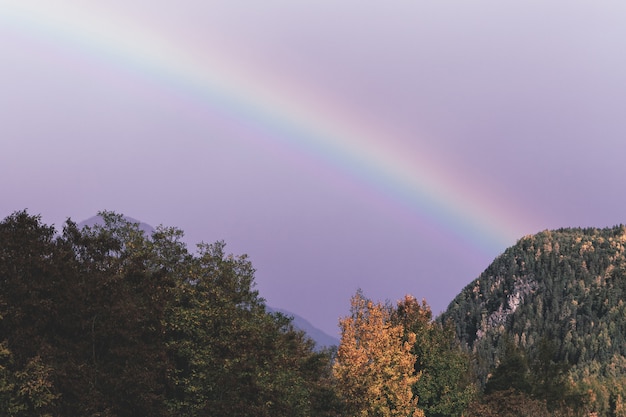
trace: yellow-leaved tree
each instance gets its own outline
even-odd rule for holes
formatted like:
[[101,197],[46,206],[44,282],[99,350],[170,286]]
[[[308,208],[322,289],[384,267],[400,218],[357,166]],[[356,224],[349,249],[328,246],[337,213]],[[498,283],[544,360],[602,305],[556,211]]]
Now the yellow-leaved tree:
[[365,298],[360,290],[351,298],[351,315],[340,320],[341,339],[333,372],[338,384],[338,391],[347,407],[347,415],[358,417],[423,417],[423,413],[417,406],[417,398],[413,395],[411,386],[419,379],[414,370],[415,356],[410,352],[415,340],[415,334],[409,333],[407,341],[403,325],[392,324],[390,308]]

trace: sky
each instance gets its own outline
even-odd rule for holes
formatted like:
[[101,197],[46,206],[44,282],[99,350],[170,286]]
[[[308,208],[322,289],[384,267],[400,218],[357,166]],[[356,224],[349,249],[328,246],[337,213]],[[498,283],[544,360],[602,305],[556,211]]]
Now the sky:
[[436,1],[272,0],[253,2],[238,0],[89,0],[0,0],[0,218],[23,208],[60,228],[67,218],[80,222],[103,210],[112,210],[154,225],[180,227],[191,250],[196,243],[224,240],[230,253],[248,254],[256,270],[256,287],[269,305],[296,313],[329,334],[338,335],[338,319],[348,313],[350,298],[359,288],[373,300],[396,302],[408,293],[427,301],[436,315],[497,256],[524,235],[564,227],[604,227],[626,223],[624,180],[626,173],[626,5],[622,0],[581,1],[571,0],[440,0]]

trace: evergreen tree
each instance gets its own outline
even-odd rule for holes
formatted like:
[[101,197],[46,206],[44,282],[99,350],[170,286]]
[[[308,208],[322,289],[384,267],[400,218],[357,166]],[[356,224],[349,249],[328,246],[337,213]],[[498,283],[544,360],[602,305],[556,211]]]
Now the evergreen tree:
[[421,304],[413,297],[409,295],[399,302],[392,315],[393,322],[403,325],[406,333],[414,333],[416,337],[411,351],[416,358],[415,367],[416,374],[421,376],[413,386],[413,391],[419,399],[419,407],[423,410],[426,417],[456,417],[461,416],[476,394],[476,387],[471,376],[470,358],[461,348],[455,336],[453,327],[449,325],[443,325],[432,320],[432,313],[430,308],[424,300]]
[[509,338],[505,337],[503,348],[504,352],[501,356],[501,361],[495,369],[493,373],[489,378],[485,387],[485,393],[490,394],[497,391],[501,391],[514,390],[525,394],[530,395],[532,391],[532,386],[530,382],[529,368],[525,353]]

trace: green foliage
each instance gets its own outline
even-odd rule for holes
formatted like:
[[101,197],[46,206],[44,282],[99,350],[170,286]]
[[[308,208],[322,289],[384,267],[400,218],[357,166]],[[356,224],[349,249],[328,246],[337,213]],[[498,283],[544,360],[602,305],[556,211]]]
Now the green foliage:
[[318,394],[320,381],[327,369],[328,355],[313,352],[313,343],[292,328],[288,319],[280,314],[267,314],[262,300],[252,288],[254,270],[245,256],[239,257],[225,256],[223,241],[212,245],[201,245],[199,256],[188,263],[185,280],[178,282],[177,297],[168,310],[167,325],[169,355],[176,366],[172,374],[173,388],[170,406],[175,413],[188,416],[203,415],[210,411],[218,415],[293,416],[310,415],[312,405],[312,393]]
[[600,416],[615,415],[624,397],[619,389],[607,390],[600,386],[619,386],[620,373],[612,373],[611,369],[619,368],[621,360],[626,354],[626,307],[623,300],[626,295],[626,229],[623,225],[604,229],[561,229],[524,237],[495,260],[480,277],[465,288],[453,301],[439,320],[454,322],[457,335],[467,350],[473,354],[476,374],[482,386],[493,387],[496,382],[505,380],[513,371],[502,368],[507,363],[505,341],[509,340],[522,351],[529,365],[528,383],[531,389],[518,387],[518,391],[546,401],[550,409],[585,404],[588,410],[598,412]]
[[116,213],[101,212],[105,225],[80,230],[69,220],[60,235],[51,227],[42,224],[39,217],[17,212],[0,223],[0,342],[0,400],[0,414],[14,416],[30,415],[161,416],[253,415],[258,416],[335,416],[340,406],[330,376],[330,352],[315,353],[310,340],[291,326],[290,319],[278,314],[267,314],[263,300],[254,289],[254,269],[245,256],[237,257],[224,253],[224,242],[199,246],[197,254],[191,254],[181,241],[182,231],[160,227],[151,237]]
[[13,356],[7,347],[7,343],[0,344],[0,410],[3,414],[15,417],[33,415],[50,416],[46,411],[60,396],[52,392],[52,383],[50,379],[51,370],[41,362],[40,358],[36,357],[29,361],[22,370],[16,370],[13,366]]
[[421,304],[414,298],[408,295],[398,305],[392,316],[394,321],[403,325],[405,331],[414,333],[416,338],[412,348],[412,352],[416,358],[415,367],[416,372],[420,377],[413,387],[413,391],[419,399],[419,407],[423,410],[426,417],[456,417],[461,416],[476,394],[476,388],[471,371],[470,356],[462,350],[455,336],[453,327],[448,324],[443,325],[438,322],[433,322],[431,309],[423,300]]
[[543,402],[531,398],[528,394],[512,389],[498,390],[490,394],[486,395],[478,401],[472,403],[465,414],[465,417],[546,417],[551,415],[546,406]]
[[[499,257],[451,303],[447,311],[433,322],[429,306],[409,296],[395,306],[376,306],[374,310],[380,330],[366,332],[372,352],[378,352],[379,358],[364,359],[357,336],[352,350],[314,352],[313,343],[293,327],[288,317],[267,312],[264,301],[254,288],[254,269],[246,256],[228,255],[224,243],[202,244],[192,254],[182,242],[182,230],[160,227],[150,237],[116,213],[103,212],[104,225],[81,229],[68,219],[61,233],[22,210],[0,221],[0,415],[15,416],[87,415],[109,417],[145,415],[167,417],[177,415],[331,416],[350,415],[345,390],[355,381],[338,379],[331,363],[355,363],[348,374],[359,375],[363,364],[345,359],[350,356],[381,365],[381,371],[370,372],[371,402],[379,412],[397,412],[376,390],[390,394],[388,387],[401,382],[394,390],[411,409],[428,417],[491,416],[574,416],[595,413],[601,417],[626,416],[626,227],[602,229],[562,229],[525,237]],[[390,378],[387,385],[380,385],[380,374],[394,375],[401,363],[411,378]],[[373,321],[360,327],[374,328]],[[351,329],[347,320],[343,331]]]
[[504,343],[502,347],[504,351],[501,355],[501,361],[490,376],[485,387],[485,394],[490,394],[494,392],[512,390],[529,395],[532,393],[531,377],[527,360],[524,352],[520,349],[508,338]]

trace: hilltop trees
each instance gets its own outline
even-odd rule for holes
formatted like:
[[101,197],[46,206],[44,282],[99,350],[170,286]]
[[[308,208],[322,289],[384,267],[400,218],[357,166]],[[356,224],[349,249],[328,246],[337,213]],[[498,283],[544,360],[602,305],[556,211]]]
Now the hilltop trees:
[[287,317],[266,313],[263,300],[254,289],[254,270],[245,256],[226,255],[223,242],[200,246],[197,254],[189,253],[181,240],[182,232],[169,228],[158,228],[150,237],[115,213],[102,213],[105,225],[81,229],[69,220],[61,234],[25,212],[18,212],[0,222],[0,414],[14,416],[95,415],[111,417],[144,415],[161,416],[253,415],[258,416],[332,416],[339,404],[330,380],[330,353],[314,353],[312,342],[292,327]]
[[169,414],[162,405],[166,397],[167,375],[170,366],[163,348],[166,342],[165,309],[171,303],[176,277],[168,272],[165,259],[159,253],[159,242],[147,238],[137,226],[112,213],[102,213],[106,225],[80,231],[75,224],[68,222],[62,235],[57,241],[66,248],[66,262],[59,261],[61,266],[69,264],[73,266],[73,278],[62,291],[71,291],[67,295],[73,314],[68,318],[66,312],[60,311],[58,319],[66,318],[71,333],[65,335],[57,333],[53,345],[60,362],[54,366],[59,377],[57,388],[62,395],[59,402],[63,415],[91,415],[101,413],[114,416],[148,415],[165,416]]
[[583,407],[590,412],[597,412],[599,416],[612,416],[622,412],[626,389],[623,382],[624,358],[626,354],[626,304],[623,300],[626,293],[626,226],[620,225],[609,228],[571,228],[547,231],[524,237],[493,261],[485,271],[456,297],[439,320],[449,320],[455,323],[457,336],[475,358],[476,372],[482,387],[499,374],[498,367],[507,362],[505,344],[507,339],[513,342],[523,353],[530,369],[528,379],[530,396],[547,402],[550,410],[569,404],[576,409]]
[[312,342],[291,327],[290,320],[279,314],[266,314],[264,302],[253,288],[254,270],[245,256],[236,257],[225,254],[223,241],[210,245],[201,245],[199,255],[186,264],[185,279],[177,282],[176,298],[169,308],[167,320],[168,352],[175,366],[171,374],[172,396],[168,402],[176,415],[194,416],[215,415],[294,416],[311,416],[315,409],[320,412],[333,405],[332,394],[325,405],[318,402],[326,388],[323,382],[327,375],[328,357],[325,353],[314,353]]
[[429,306],[408,295],[395,305],[372,302],[359,291],[351,300],[350,315],[340,320],[342,339],[337,351],[314,352],[313,343],[293,327],[289,318],[268,312],[254,285],[254,269],[246,256],[227,255],[224,243],[200,244],[194,253],[188,251],[178,229],[160,227],[149,236],[118,214],[102,212],[104,224],[82,229],[68,219],[61,233],[25,212],[17,212],[0,222],[0,414],[14,417],[33,416],[88,415],[104,417],[147,415],[159,417],[226,415],[338,417],[408,416],[443,417],[513,415],[580,415],[594,412],[607,417],[626,415],[626,326],[626,302],[626,229],[566,229],[524,238],[501,256],[451,303],[447,312],[434,321]]

